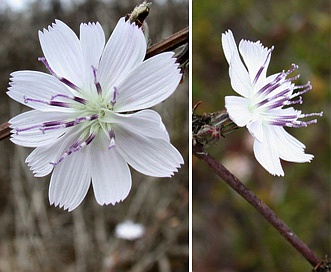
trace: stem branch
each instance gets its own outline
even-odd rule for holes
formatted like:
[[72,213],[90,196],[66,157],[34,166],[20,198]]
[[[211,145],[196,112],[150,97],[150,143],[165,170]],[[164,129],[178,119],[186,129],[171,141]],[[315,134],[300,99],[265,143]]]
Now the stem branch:
[[292,246],[314,267],[318,266],[322,262],[315,254],[273,211],[264,203],[237,178],[227,169],[219,162],[214,158],[205,152],[201,145],[198,144],[193,147],[193,154],[198,158],[205,162],[209,167],[213,169],[216,174],[222,179],[232,188],[238,193],[248,202],[259,211],[259,212]]

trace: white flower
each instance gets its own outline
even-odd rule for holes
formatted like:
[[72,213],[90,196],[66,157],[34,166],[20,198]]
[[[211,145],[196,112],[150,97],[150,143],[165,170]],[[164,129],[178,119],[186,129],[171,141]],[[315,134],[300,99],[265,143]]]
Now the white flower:
[[[293,101],[292,99],[312,89],[310,83],[300,86],[296,86],[291,82],[297,79],[300,75],[290,78],[286,77],[299,67],[295,65],[288,71],[284,71],[270,76],[266,76],[267,70],[273,49],[265,48],[259,41],[255,42],[240,40],[239,49],[243,62],[240,57],[232,32],[229,30],[222,35],[222,44],[225,56],[229,64],[229,72],[232,88],[243,97],[233,96],[229,96],[225,97],[225,106],[232,121],[240,127],[246,126],[250,133],[255,138],[254,145],[254,154],[259,163],[268,171],[274,175],[283,176],[284,174],[280,161],[280,159],[293,162],[309,162],[313,159],[313,155],[303,153],[306,146],[285,131],[284,127],[302,127],[312,123],[317,123],[316,119],[305,122],[298,119],[311,116],[322,116],[322,113],[302,114],[302,112],[294,109],[293,107],[284,108],[282,107],[298,103],[302,104],[302,98]],[[299,93],[294,91],[300,89]]]
[[117,225],[115,229],[115,235],[118,239],[119,238],[127,240],[135,240],[143,236],[145,232],[145,229],[143,225],[136,223],[135,223],[130,220],[127,220]]
[[170,177],[184,163],[181,154],[171,145],[168,134],[159,114],[152,110],[141,110],[153,106],[163,101],[174,92],[181,78],[180,71],[172,52],[163,53],[144,61],[146,50],[146,42],[141,29],[121,18],[106,45],[103,29],[99,23],[80,24],[80,38],[66,25],[58,20],[47,29],[39,32],[39,38],[45,58],[40,59],[46,66],[52,75],[35,71],[20,71],[12,73],[8,95],[17,101],[34,109],[16,116],[10,120],[12,131],[12,141],[19,145],[37,148],[27,157],[26,161],[36,177],[45,176],[53,170],[49,190],[50,203],[70,211],[74,209],[82,202],[92,182],[96,201],[101,205],[119,202],[126,198],[131,188],[131,176],[128,164],[143,174],[159,177]]

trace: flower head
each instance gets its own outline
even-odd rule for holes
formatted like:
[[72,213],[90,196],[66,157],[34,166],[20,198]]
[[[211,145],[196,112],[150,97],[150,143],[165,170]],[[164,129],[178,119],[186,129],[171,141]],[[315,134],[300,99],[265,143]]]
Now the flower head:
[[[241,40],[238,51],[232,32],[229,30],[222,35],[222,44],[225,56],[229,64],[229,72],[232,88],[242,97],[234,96],[229,96],[225,97],[225,106],[232,121],[236,123],[239,127],[247,127],[251,135],[255,138],[254,145],[254,154],[259,163],[268,171],[274,175],[283,176],[284,174],[280,161],[280,159],[293,162],[309,162],[313,159],[313,155],[303,153],[306,146],[285,131],[284,127],[305,127],[312,123],[317,123],[316,119],[308,121],[302,121],[301,118],[312,116],[322,116],[322,113],[303,114],[302,112],[291,107],[283,108],[295,104],[302,104],[302,100],[301,95],[312,89],[309,81],[306,85],[297,86],[292,82],[300,76],[288,77],[298,66],[293,64],[290,70],[281,72],[270,76],[266,75],[272,52],[274,48],[265,48],[259,41],[255,42]],[[239,51],[243,60],[240,59]]]
[[121,17],[107,43],[101,25],[97,23],[81,24],[79,39],[67,25],[58,20],[46,29],[39,31],[39,38],[44,55],[41,59],[51,74],[34,71],[20,71],[12,73],[8,96],[33,109],[11,119],[12,141],[19,145],[37,148],[27,157],[26,161],[36,177],[45,176],[54,170],[51,177],[49,192],[50,203],[70,211],[76,208],[83,200],[91,184],[97,201],[100,205],[120,202],[126,198],[131,188],[131,175],[128,165],[144,174],[159,177],[170,177],[183,162],[181,155],[170,143],[169,136],[159,114],[152,110],[144,110],[163,101],[174,92],[181,78],[181,74],[172,52],[163,53],[144,61],[146,50],[146,42],[142,30]]

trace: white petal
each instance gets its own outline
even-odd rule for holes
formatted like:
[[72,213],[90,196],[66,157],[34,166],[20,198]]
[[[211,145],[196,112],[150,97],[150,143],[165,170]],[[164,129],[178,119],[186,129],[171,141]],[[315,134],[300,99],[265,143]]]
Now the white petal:
[[75,209],[82,201],[86,195],[90,185],[91,179],[91,158],[89,150],[89,146],[87,146],[65,158],[59,165],[55,167],[51,178],[49,190],[49,200],[51,205],[53,204],[62,208],[62,207],[66,210],[71,211]]
[[261,120],[254,120],[256,121],[249,122],[247,125],[247,127],[251,135],[260,142],[263,142],[264,140],[264,133],[263,124]]
[[130,24],[129,19],[126,23],[124,18],[121,18],[117,24],[111,36],[106,45],[99,66],[99,78],[103,91],[108,92],[112,92],[114,86],[117,82],[121,81],[123,77],[144,60],[146,52],[146,41],[143,32],[134,24]]
[[282,176],[284,176],[284,172],[281,165],[279,156],[278,151],[277,141],[276,136],[269,132],[269,126],[264,127],[265,139],[262,143],[257,140],[254,141],[254,153],[257,160],[267,171],[273,175]]
[[183,159],[177,149],[172,146],[170,142],[159,139],[145,137],[131,132],[121,127],[114,127],[115,133],[116,149],[117,147],[118,151],[129,164],[138,171],[144,174],[157,177],[170,177],[183,163]]
[[86,64],[91,68],[92,65],[97,69],[105,44],[105,38],[103,30],[101,25],[97,22],[98,23],[87,23],[89,24],[82,23],[80,26],[80,42],[82,49],[83,56]]
[[270,53],[268,57],[268,48],[264,47],[259,41],[255,42],[248,41],[244,40],[242,40],[239,45],[239,50],[242,56],[248,70],[251,81],[252,83],[255,78],[261,67],[263,66],[265,67],[259,77],[259,82],[260,80],[259,86],[263,85],[265,82],[267,69],[270,61],[270,57],[271,55]]
[[118,112],[122,112],[142,109],[151,107],[163,101],[171,95],[176,89],[182,77],[177,63],[175,63],[176,59],[172,58],[173,54],[172,52],[166,52],[153,57],[145,61],[135,69],[128,74],[125,80],[120,83],[117,87],[118,92],[117,101],[115,105],[114,110]]
[[230,63],[229,71],[229,75],[231,80],[231,85],[234,90],[235,91],[239,94],[247,98],[251,97],[254,93],[253,92],[253,86],[248,73],[245,67],[240,58],[239,54],[233,54]]
[[119,125],[126,128],[126,129],[135,134],[139,134],[146,137],[163,139],[164,141],[170,141],[168,133],[163,123],[160,115],[156,112],[152,110],[142,110],[138,112],[133,114],[117,114],[111,111],[102,118],[101,121]]
[[82,23],[80,26],[80,42],[84,59],[86,75],[86,82],[94,84],[94,76],[92,67],[98,69],[99,64],[100,60],[105,44],[105,37],[104,32],[100,24],[98,23],[87,23],[89,24]]
[[249,97],[252,92],[252,87],[250,79],[247,71],[240,58],[236,44],[231,30],[229,30],[222,34],[222,45],[225,56],[230,66],[229,69],[229,73],[231,81],[231,85],[234,90],[239,94],[245,97]]
[[17,129],[22,129],[29,128],[40,125],[45,122],[54,121],[60,121],[65,120],[69,117],[67,113],[55,112],[47,112],[49,113],[41,112],[36,110],[32,110],[21,114],[9,120],[10,126],[12,129],[11,141],[16,144],[28,147],[34,147],[51,144],[52,143],[65,133],[71,129],[69,128],[62,128],[51,130],[47,130],[43,132],[40,128],[37,127],[33,129],[25,131],[17,131]]
[[249,103],[248,99],[236,96],[226,96],[225,99],[225,108],[226,108],[229,115],[230,119],[240,127],[246,126],[248,122],[252,120],[252,115],[249,110],[248,107],[248,103]]
[[11,79],[10,86],[7,93],[11,98],[29,107],[43,111],[55,111],[70,112],[73,110],[69,108],[51,106],[45,103],[30,101],[25,102],[25,97],[29,98],[42,101],[49,102],[52,96],[59,94],[70,96],[74,95],[68,88],[57,79],[50,75],[41,72],[33,71],[19,71],[11,74]]
[[30,155],[26,158],[26,162],[30,168],[30,169],[34,174],[34,176],[39,177],[45,176],[50,173],[53,169],[53,163],[57,161],[65,152],[78,138],[81,132],[77,130],[76,132],[70,133],[65,135],[59,139],[48,145],[40,146],[30,153]]
[[100,205],[115,204],[118,202],[123,201],[127,196],[131,188],[131,174],[127,163],[119,154],[116,148],[108,149],[109,142],[106,136],[102,132],[91,144],[91,171],[93,188],[96,200]]
[[229,30],[222,34],[222,45],[224,54],[229,65],[233,54],[238,54],[238,51],[236,43],[234,39],[234,37],[231,30]]
[[39,31],[39,38],[44,55],[50,66],[55,73],[59,76],[65,78],[79,87],[83,87],[83,81],[85,73],[85,68],[83,56],[82,51],[79,40],[75,33],[65,24],[59,20],[55,20],[51,27],[50,25],[47,30]]
[[30,169],[33,173],[35,177],[42,177],[48,175],[53,169],[53,165],[49,162],[54,162],[57,157],[57,155],[61,155],[56,153],[58,151],[57,146],[53,147],[45,146],[40,146],[42,147],[38,147],[32,151],[28,157],[27,157],[25,162],[27,163]]
[[272,132],[275,136],[278,142],[277,146],[280,158],[287,161],[301,163],[306,162],[310,162],[314,157],[313,155],[304,153],[305,147],[305,145],[299,141],[294,137],[287,132],[285,130],[283,127],[279,127],[276,126],[272,127]]

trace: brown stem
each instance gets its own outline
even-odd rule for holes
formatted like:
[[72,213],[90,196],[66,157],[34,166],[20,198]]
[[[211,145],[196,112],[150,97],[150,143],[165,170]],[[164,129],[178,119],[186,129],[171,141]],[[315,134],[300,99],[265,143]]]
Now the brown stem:
[[[180,46],[183,45],[189,41],[189,32],[188,28],[185,28],[163,40],[155,44],[148,48],[145,59],[147,59],[153,56],[166,51],[170,51],[175,49]],[[4,123],[0,125],[0,140],[2,140],[6,138],[10,135],[10,132],[9,123]]]
[[237,178],[227,169],[219,162],[214,158],[208,154],[207,155],[202,146],[198,144],[193,147],[193,154],[200,159],[206,163],[209,167],[213,169],[216,174],[222,179],[232,188],[261,213],[264,217],[285,239],[291,243],[294,248],[302,254],[310,264],[314,267],[318,266],[322,262],[314,253],[272,210],[264,203]]
[[10,135],[10,132],[9,123],[4,123],[0,125],[0,140],[2,140],[6,138]]
[[157,54],[167,51],[171,51],[184,44],[188,43],[189,39],[189,30],[190,29],[186,28],[175,33],[161,41],[155,44],[148,48],[145,59],[147,59]]

